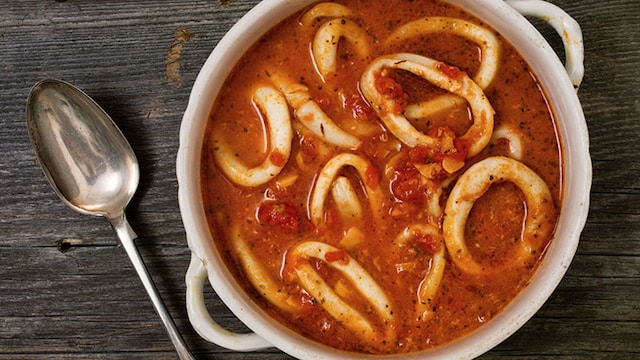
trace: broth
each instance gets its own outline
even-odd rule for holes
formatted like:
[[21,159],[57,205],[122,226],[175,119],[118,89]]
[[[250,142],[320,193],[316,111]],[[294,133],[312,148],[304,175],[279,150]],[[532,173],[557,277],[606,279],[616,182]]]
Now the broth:
[[437,347],[467,334],[495,316],[528,284],[553,234],[561,192],[560,147],[553,118],[544,95],[526,62],[508,42],[480,21],[455,6],[439,1],[384,1],[346,0],[305,8],[271,29],[241,58],[214,100],[202,147],[201,180],[204,205],[215,244],[238,281],[267,313],[303,336],[341,350],[375,354],[408,353]]

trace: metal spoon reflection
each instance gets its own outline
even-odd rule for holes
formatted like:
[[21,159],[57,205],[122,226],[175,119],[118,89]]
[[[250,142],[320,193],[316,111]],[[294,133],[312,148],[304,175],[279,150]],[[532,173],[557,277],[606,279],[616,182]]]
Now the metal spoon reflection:
[[193,359],[163,303],[134,243],[136,235],[126,220],[125,209],[137,188],[139,180],[139,169],[137,160],[128,142],[109,116],[86,94],[72,85],[58,80],[48,79],[39,82],[32,88],[27,101],[26,117],[30,138],[38,159],[52,187],[65,204],[83,214],[107,217],[138,274],[171,338],[180,359]]

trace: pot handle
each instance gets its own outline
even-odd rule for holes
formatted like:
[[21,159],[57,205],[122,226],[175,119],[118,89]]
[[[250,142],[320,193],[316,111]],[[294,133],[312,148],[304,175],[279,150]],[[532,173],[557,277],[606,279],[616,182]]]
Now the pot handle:
[[235,351],[251,351],[273,347],[274,346],[255,333],[234,333],[223,328],[212,319],[205,305],[203,290],[207,276],[207,271],[201,259],[194,253],[192,253],[190,264],[186,274],[186,301],[188,317],[193,327],[199,335],[208,341],[225,348]]
[[541,0],[506,0],[507,4],[523,15],[536,17],[550,24],[556,31],[562,39],[565,50],[566,63],[565,68],[572,84],[577,89],[581,83],[584,75],[584,53],[582,32],[578,23],[570,16],[566,12],[555,5]]

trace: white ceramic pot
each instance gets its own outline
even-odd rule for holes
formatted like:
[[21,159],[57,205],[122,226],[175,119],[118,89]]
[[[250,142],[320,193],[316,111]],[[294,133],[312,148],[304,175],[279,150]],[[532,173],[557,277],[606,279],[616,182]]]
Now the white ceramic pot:
[[[516,331],[541,307],[555,289],[568,268],[573,257],[587,216],[591,181],[591,165],[586,124],[576,91],[583,77],[583,56],[582,35],[578,24],[559,8],[543,1],[531,0],[513,1],[493,0],[448,0],[484,21],[508,39],[528,62],[548,96],[559,126],[564,166],[561,212],[555,236],[540,266],[529,285],[497,316],[477,330],[460,339],[436,349],[402,356],[403,359],[462,359],[476,357],[494,347]],[[267,30],[289,15],[312,3],[312,0],[264,0],[244,16],[217,45],[202,68],[194,84],[180,131],[180,146],[177,159],[177,173],[179,184],[179,203],[192,258],[186,277],[188,314],[193,327],[204,338],[220,346],[237,351],[249,351],[274,346],[291,355],[302,359],[341,358],[355,358],[357,354],[340,352],[309,340],[291,331],[264,313],[236,283],[213,244],[203,209],[199,179],[202,139],[211,106],[221,85],[239,57]],[[218,326],[208,313],[203,300],[203,289],[206,279],[229,309],[253,332],[246,334],[232,333]],[[550,46],[523,14],[538,17],[550,23],[562,37],[566,52],[566,65],[563,65]]]

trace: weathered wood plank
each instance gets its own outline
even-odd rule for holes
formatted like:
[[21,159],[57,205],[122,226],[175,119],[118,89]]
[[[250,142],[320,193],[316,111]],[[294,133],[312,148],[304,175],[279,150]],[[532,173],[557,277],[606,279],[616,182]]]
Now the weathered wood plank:
[[[204,0],[94,1],[21,1],[0,2],[0,69],[3,75],[0,93],[0,241],[0,359],[175,359],[174,351],[123,250],[119,248],[106,220],[79,215],[64,207],[50,189],[36,163],[24,122],[25,100],[31,85],[45,77],[63,78],[83,88],[109,112],[131,142],[141,162],[142,176],[140,187],[127,213],[138,235],[140,251],[172,316],[198,358],[227,359],[289,359],[276,349],[253,353],[235,353],[205,342],[193,331],[186,317],[184,274],[190,258],[178,207],[175,162],[181,117],[200,66],[221,37],[257,0],[226,2]],[[591,137],[594,177],[589,218],[576,256],[560,286],[535,317],[509,339],[481,358],[486,359],[622,359],[640,357],[640,148],[640,26],[640,2],[633,0],[550,0],[568,12],[581,24],[585,40],[585,79],[579,91]],[[248,331],[208,287],[205,293],[210,310],[222,324],[233,331]],[[176,78],[166,79],[169,52],[177,29],[187,30],[194,36],[184,43]],[[61,240],[74,244],[68,248],[57,246]],[[546,27],[542,32],[553,38],[553,31]],[[560,53],[559,39],[550,39]]]

